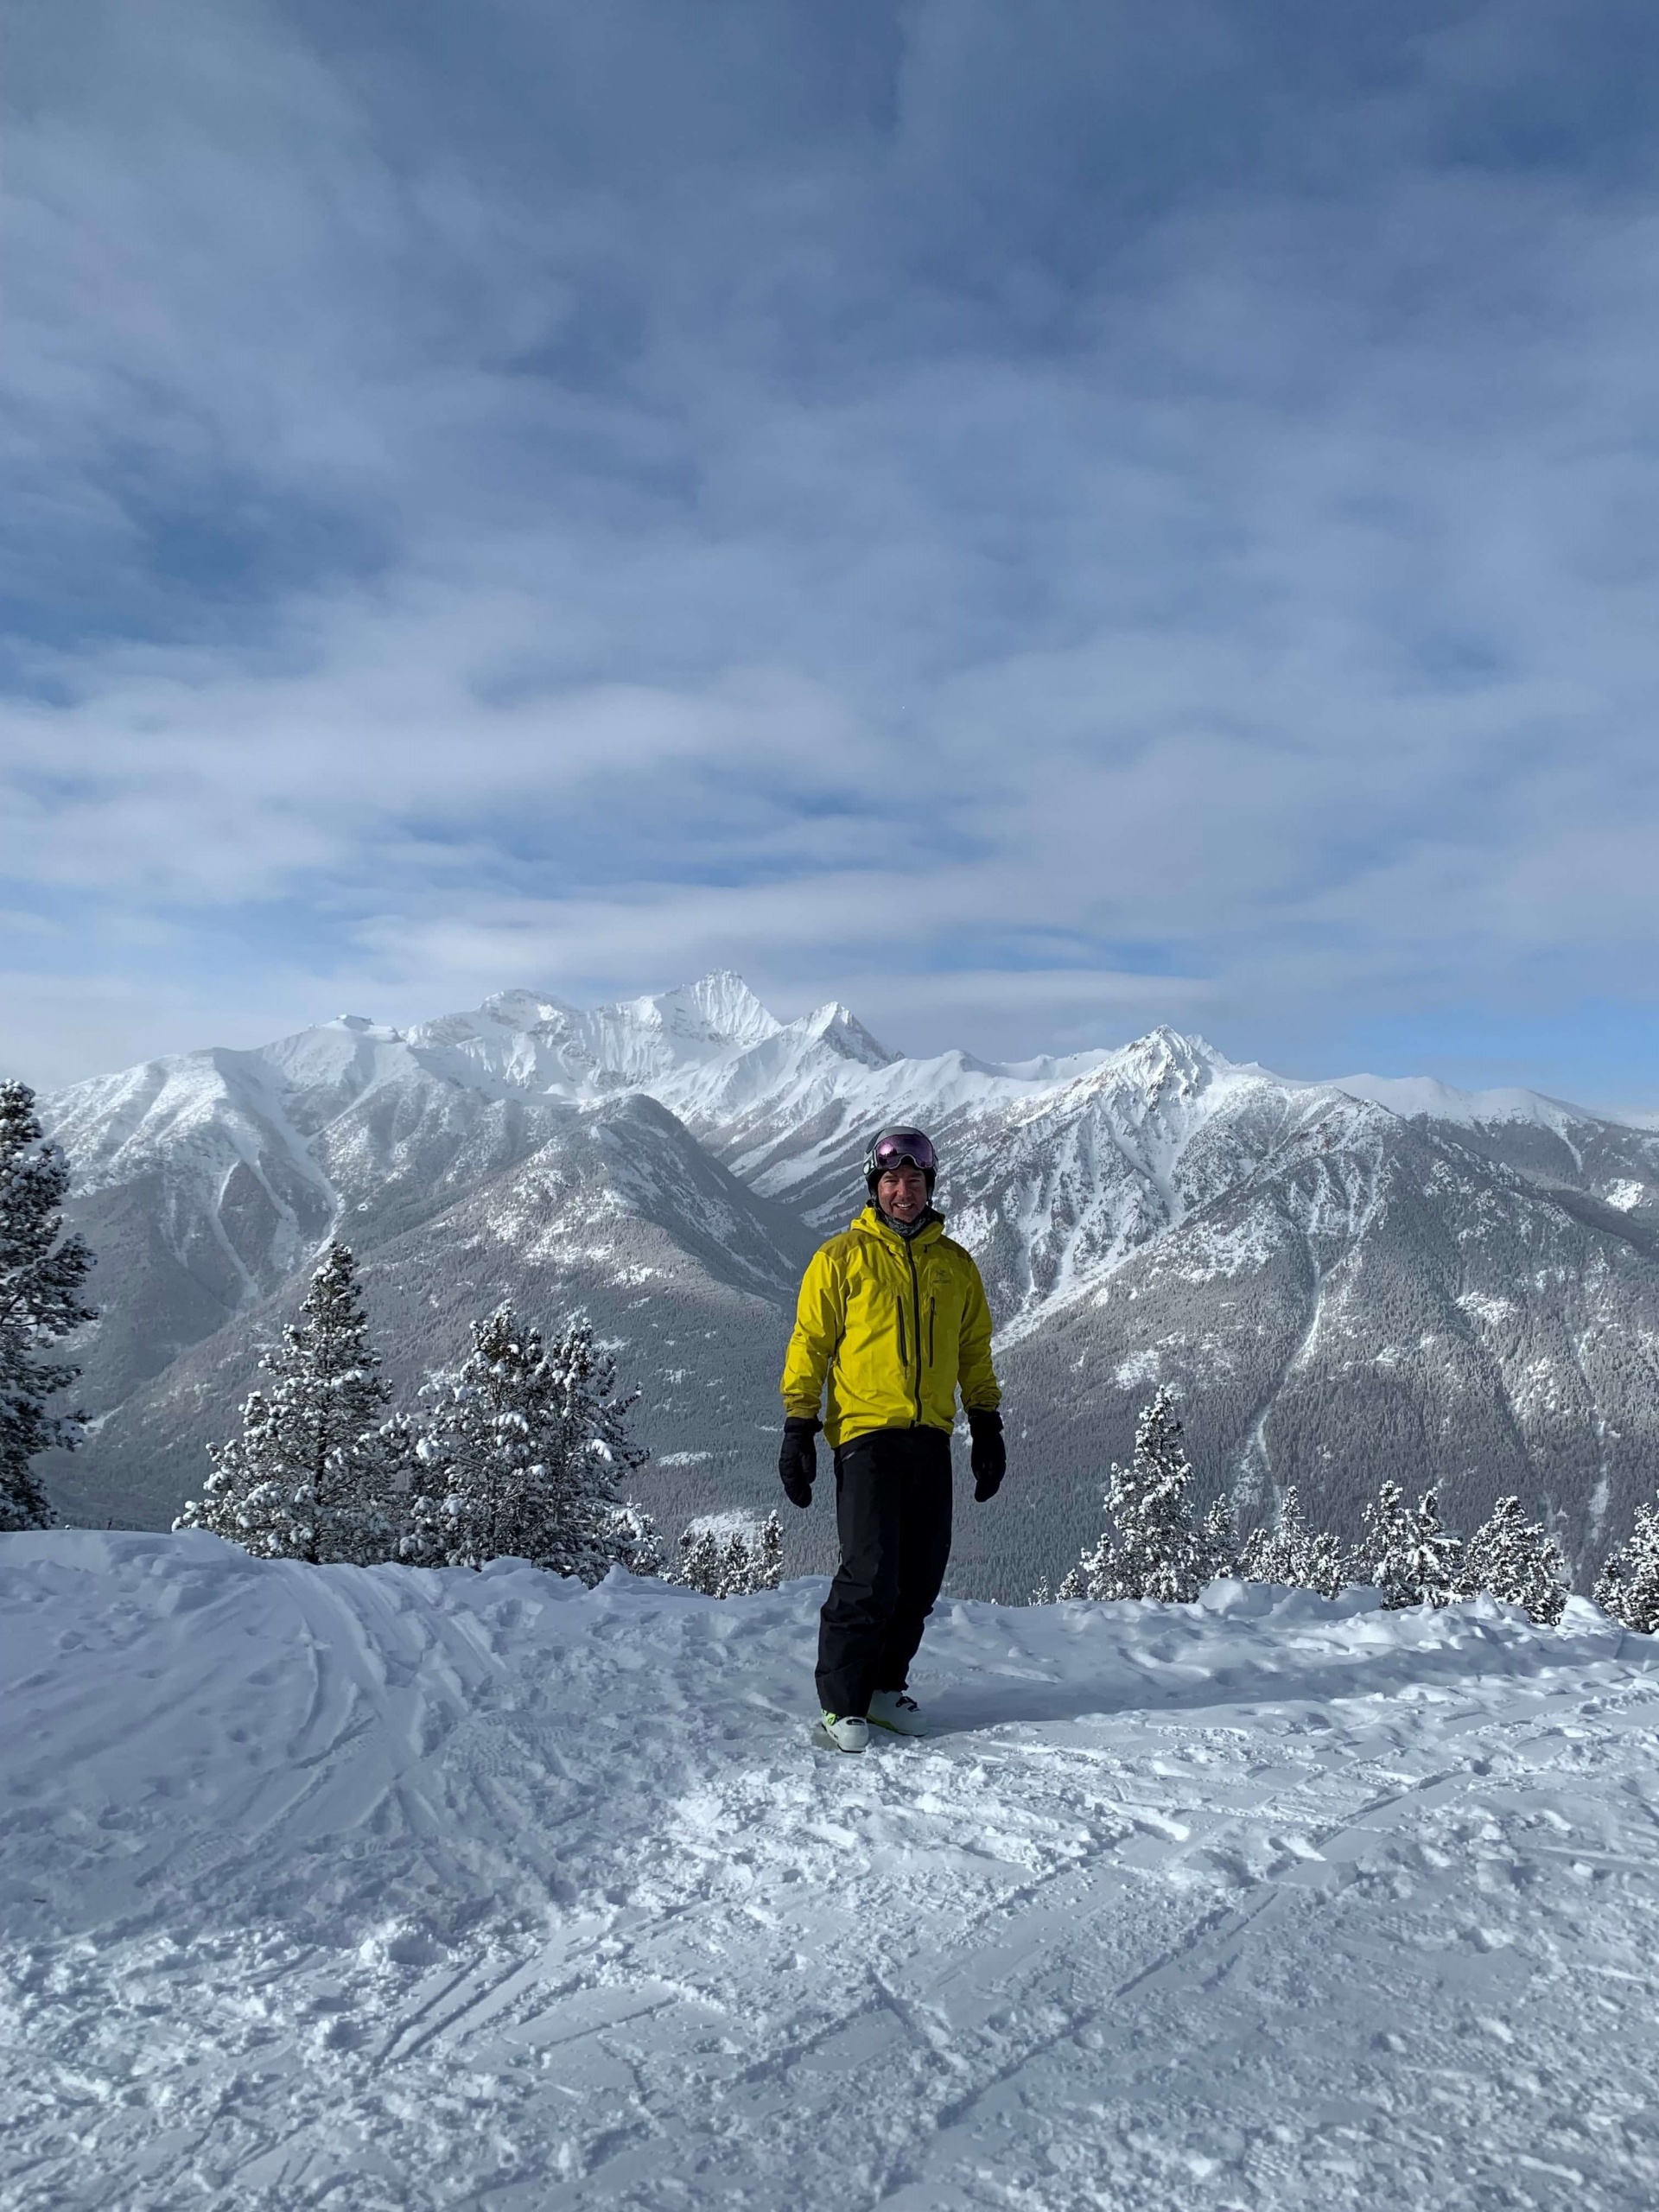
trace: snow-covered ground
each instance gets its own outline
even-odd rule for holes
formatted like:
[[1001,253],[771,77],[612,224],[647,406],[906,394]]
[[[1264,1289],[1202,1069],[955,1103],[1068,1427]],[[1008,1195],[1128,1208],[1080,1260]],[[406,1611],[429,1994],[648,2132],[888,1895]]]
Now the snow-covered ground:
[[0,1923],[4,1940],[0,2201],[9,2207],[639,2208],[1261,2208],[1651,2207],[1659,2186],[1659,1641],[1624,1636],[1580,1601],[1555,1635],[1487,1607],[1397,1616],[1224,1584],[1196,1608],[947,1605],[931,1628],[916,1685],[940,1733],[850,1760],[806,1743],[817,1583],[724,1604],[620,1578],[590,1593],[505,1562],[480,1576],[257,1563],[211,1539],[67,1531],[0,1540]]

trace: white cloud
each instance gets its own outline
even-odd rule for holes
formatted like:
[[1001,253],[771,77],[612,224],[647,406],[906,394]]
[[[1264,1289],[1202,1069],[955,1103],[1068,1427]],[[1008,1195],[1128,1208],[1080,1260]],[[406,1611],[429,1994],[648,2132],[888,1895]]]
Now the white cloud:
[[[514,980],[627,990],[725,962],[790,1003],[839,995],[899,1036],[1004,1052],[1080,1040],[1079,1024],[1203,1018],[1233,1050],[1353,1052],[1355,1013],[1649,995],[1659,799],[1651,593],[1659,479],[1648,432],[1656,262],[1650,148],[1620,107],[1618,48],[1540,9],[1495,44],[1490,11],[1368,41],[1268,10],[1248,41],[1228,11],[1192,4],[1159,19],[1038,8],[1014,39],[1001,10],[961,0],[882,16],[787,7],[693,39],[677,11],[480,9],[458,46],[435,21],[177,0],[144,22],[71,1],[28,26],[0,209],[10,266],[0,563],[22,607],[0,717],[0,899],[86,944],[75,1014],[60,937],[37,972],[16,937],[12,1003],[43,1058],[125,1055],[135,990],[220,1034],[248,1009],[353,988],[404,1017]],[[1523,162],[1524,123],[1573,142]]]

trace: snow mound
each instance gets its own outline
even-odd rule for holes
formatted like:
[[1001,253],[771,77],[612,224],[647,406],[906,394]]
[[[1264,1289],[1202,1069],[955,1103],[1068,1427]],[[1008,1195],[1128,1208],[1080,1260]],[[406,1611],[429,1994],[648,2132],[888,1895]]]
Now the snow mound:
[[213,1539],[63,1531],[0,1540],[0,1647],[9,1719],[0,1745],[8,2206],[122,2207],[755,2206],[1274,2208],[1651,2203],[1659,2176],[1649,2093],[1656,1995],[1659,1649],[1575,1601],[1559,1635],[1485,1605],[1419,1616],[1222,1583],[1193,1608],[947,1605],[931,1626],[915,1684],[938,1733],[843,1760],[807,1746],[817,1582],[724,1603],[618,1574],[593,1592],[505,1561],[480,1574],[258,1563]]

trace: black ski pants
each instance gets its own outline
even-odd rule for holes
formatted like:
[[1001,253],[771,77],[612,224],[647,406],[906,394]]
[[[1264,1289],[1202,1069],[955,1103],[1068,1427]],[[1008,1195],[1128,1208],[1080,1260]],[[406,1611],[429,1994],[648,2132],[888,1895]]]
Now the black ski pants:
[[952,1484],[950,1436],[938,1429],[918,1426],[876,1431],[842,1446],[835,1453],[837,1523],[842,1560],[821,1614],[817,1685],[822,1707],[838,1715],[864,1715],[874,1691],[901,1690],[944,1577],[950,1547]]

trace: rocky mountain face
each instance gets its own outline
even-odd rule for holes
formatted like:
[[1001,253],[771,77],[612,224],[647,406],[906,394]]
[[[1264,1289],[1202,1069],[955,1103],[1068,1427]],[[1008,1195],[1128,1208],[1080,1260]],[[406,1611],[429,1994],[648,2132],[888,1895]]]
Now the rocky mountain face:
[[[639,1430],[657,1456],[641,1493],[669,1526],[719,1505],[770,1503],[778,1369],[798,1272],[812,1243],[855,1211],[870,1133],[901,1119],[929,1128],[947,1165],[938,1199],[981,1262],[997,1319],[1016,1473],[994,1510],[963,1511],[952,1580],[963,1592],[1016,1598],[1063,1567],[1098,1525],[1098,1484],[1155,1380],[1178,1386],[1203,1487],[1230,1491],[1248,1523],[1294,1480],[1311,1509],[1348,1533],[1381,1478],[1440,1485],[1449,1520],[1471,1523],[1505,1489],[1549,1514],[1582,1575],[1624,1529],[1659,1464],[1659,1138],[1524,1092],[1471,1098],[1429,1084],[1286,1082],[1163,1028],[1121,1050],[1009,1065],[890,1054],[842,1007],[780,1024],[730,975],[592,1011],[520,992],[401,1033],[348,1016],[254,1052],[202,1052],[79,1084],[45,1104],[75,1169],[75,1217],[100,1255],[81,1397],[100,1424],[86,1448],[49,1471],[67,1518],[163,1523],[200,1483],[206,1440],[232,1433],[258,1351],[298,1294],[319,1242],[336,1233],[358,1252],[393,1378],[404,1387],[461,1356],[467,1320],[507,1294],[543,1314],[583,1305],[642,1392]],[[827,1556],[828,1515],[790,1518],[797,1568]]]

